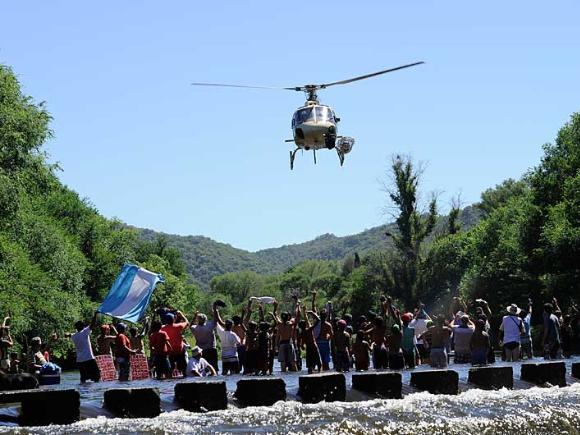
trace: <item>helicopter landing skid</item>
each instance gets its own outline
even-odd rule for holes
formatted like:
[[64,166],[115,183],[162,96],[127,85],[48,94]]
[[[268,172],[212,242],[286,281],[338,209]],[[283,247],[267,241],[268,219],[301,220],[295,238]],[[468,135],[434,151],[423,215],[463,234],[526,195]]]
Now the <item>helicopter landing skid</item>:
[[290,169],[293,170],[294,161],[296,153],[300,148],[296,148],[294,151],[290,151]]

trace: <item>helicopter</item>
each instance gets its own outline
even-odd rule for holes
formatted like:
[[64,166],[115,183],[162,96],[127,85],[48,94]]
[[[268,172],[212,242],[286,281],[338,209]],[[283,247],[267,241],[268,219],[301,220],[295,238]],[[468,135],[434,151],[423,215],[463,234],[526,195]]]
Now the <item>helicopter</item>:
[[315,165],[316,163],[316,151],[321,149],[336,150],[341,167],[346,155],[352,150],[355,140],[351,137],[338,135],[337,124],[340,120],[330,106],[321,104],[318,99],[317,91],[336,85],[342,85],[411,67],[425,63],[421,61],[339,81],[319,84],[310,84],[292,87],[277,87],[195,82],[191,84],[195,86],[209,86],[243,88],[279,90],[286,90],[304,92],[306,96],[306,102],[294,112],[291,123],[293,138],[284,142],[295,142],[296,149],[290,152],[290,169],[294,169],[294,162],[296,154],[299,150],[313,151]]

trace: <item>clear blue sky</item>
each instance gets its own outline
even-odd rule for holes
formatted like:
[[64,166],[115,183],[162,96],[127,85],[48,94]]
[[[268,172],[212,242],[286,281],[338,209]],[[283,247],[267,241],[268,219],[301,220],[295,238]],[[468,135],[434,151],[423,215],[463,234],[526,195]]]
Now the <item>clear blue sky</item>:
[[[380,187],[391,154],[401,152],[427,164],[422,190],[440,192],[442,213],[448,209],[449,199],[460,191],[465,204],[477,201],[481,191],[511,176],[516,178],[539,161],[542,144],[551,140],[572,112],[580,110],[580,2],[570,0],[557,2],[534,1],[308,2],[206,2],[108,1],[90,2],[35,1],[5,2],[0,29],[0,62],[14,67],[27,94],[48,102],[55,137],[46,145],[52,159],[62,165],[61,180],[88,199],[107,217],[117,217],[130,224],[178,234],[199,234],[251,250],[305,241],[323,233],[351,234],[385,222],[386,198]],[[305,100],[300,92],[194,88],[188,83],[198,81],[288,86],[337,80],[418,60],[427,61],[426,65],[322,92],[319,97],[341,116],[340,133],[355,137],[358,142],[341,169],[334,152],[320,152],[315,167],[310,153],[297,156],[295,171],[289,171],[288,160],[291,115]]]

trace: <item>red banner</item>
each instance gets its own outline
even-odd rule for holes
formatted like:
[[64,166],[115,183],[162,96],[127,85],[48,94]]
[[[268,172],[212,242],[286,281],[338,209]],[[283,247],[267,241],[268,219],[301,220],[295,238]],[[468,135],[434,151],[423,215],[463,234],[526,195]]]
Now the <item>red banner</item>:
[[131,376],[131,380],[135,380],[148,379],[149,377],[149,369],[147,357],[143,354],[135,354],[130,356]]
[[101,376],[101,381],[112,381],[117,378],[117,374],[115,366],[113,361],[113,357],[110,355],[100,355],[95,357]]

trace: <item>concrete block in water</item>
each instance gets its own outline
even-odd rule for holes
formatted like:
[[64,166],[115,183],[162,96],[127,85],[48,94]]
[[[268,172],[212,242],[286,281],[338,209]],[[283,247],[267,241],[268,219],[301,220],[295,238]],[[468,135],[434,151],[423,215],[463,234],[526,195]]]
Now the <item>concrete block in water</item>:
[[18,393],[20,395],[21,409],[20,421],[23,426],[41,426],[53,424],[70,424],[80,420],[80,394],[77,390],[71,389],[65,390],[40,390]]
[[161,411],[160,398],[158,389],[154,388],[136,388],[132,389],[111,389],[104,392],[104,407],[113,414],[118,417],[145,418],[152,418],[158,416]]
[[411,372],[411,377],[410,384],[415,387],[421,390],[427,391],[432,394],[444,394],[455,395],[459,393],[458,382],[459,377],[457,372],[453,370],[431,370],[427,371],[419,371]]
[[546,362],[544,363],[524,363],[521,367],[521,378],[522,380],[540,385],[547,383],[555,386],[556,385],[562,387],[566,386],[566,367],[564,362]]
[[370,394],[376,394],[384,398],[397,399],[402,398],[402,377],[401,373],[383,372],[366,372],[362,373],[354,373],[352,376],[352,388]]
[[174,388],[175,400],[180,408],[193,412],[210,411],[227,409],[227,393],[225,381],[197,381],[195,382],[185,382],[177,383]]
[[281,378],[248,378],[237,381],[237,388],[234,394],[241,406],[270,406],[277,402],[286,400],[286,384]]
[[513,389],[513,368],[509,366],[507,367],[485,367],[471,368],[469,371],[468,382],[474,384],[483,389],[499,389],[504,388]]
[[573,363],[572,366],[572,371],[571,369],[572,376],[578,379],[580,379],[580,363]]
[[331,402],[334,401],[345,401],[346,397],[346,382],[344,374],[340,373],[321,373],[302,376],[299,377],[299,394],[303,403],[317,403],[323,401]]

